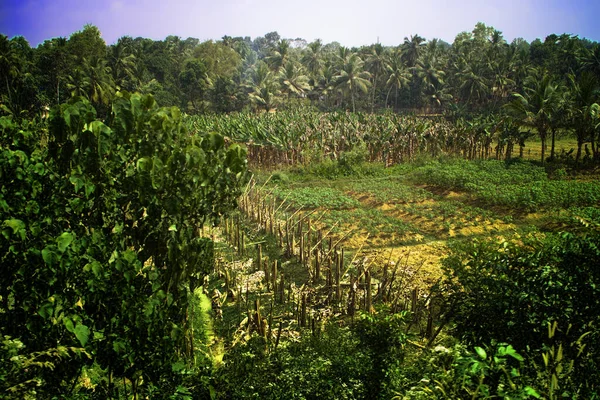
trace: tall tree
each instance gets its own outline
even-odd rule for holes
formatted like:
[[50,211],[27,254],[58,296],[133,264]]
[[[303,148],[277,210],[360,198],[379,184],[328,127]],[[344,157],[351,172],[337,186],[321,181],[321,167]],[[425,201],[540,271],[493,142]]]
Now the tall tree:
[[297,96],[302,97],[306,91],[310,89],[309,80],[305,74],[300,64],[290,60],[284,66],[279,73],[281,85],[284,93],[287,93],[288,97]]
[[418,60],[425,47],[425,39],[418,35],[411,35],[410,38],[406,37],[405,36],[404,41],[401,46],[402,54],[402,59],[406,64],[410,68],[415,67]]
[[506,105],[507,109],[516,117],[521,125],[524,126],[537,129],[537,133],[541,141],[541,163],[545,162],[546,141],[548,132],[551,128],[551,117],[556,107],[558,99],[557,85],[549,74],[545,72],[538,71],[536,75],[530,77],[530,79],[526,82],[523,95],[517,93],[513,95],[515,99]]
[[339,73],[335,79],[335,87],[341,90],[342,92],[350,95],[353,113],[356,111],[355,97],[358,91],[365,93],[368,93],[368,88],[371,84],[370,80],[371,74],[363,69],[364,63],[358,55],[353,53],[348,56],[346,62],[342,65]]
[[372,91],[371,108],[371,112],[373,112],[375,107],[376,97],[379,82],[386,69],[386,53],[384,47],[378,43],[370,47],[368,54],[366,63],[368,71],[371,73],[372,79]]
[[386,97],[386,107],[389,103],[388,102],[391,91],[395,88],[395,99],[394,108],[397,108],[398,102],[398,91],[402,88],[407,87],[411,79],[411,75],[401,58],[401,53],[398,49],[389,54],[386,67],[387,76],[386,83],[386,87],[388,90]]
[[108,59],[110,68],[111,68],[113,80],[117,88],[134,92],[137,87],[134,81],[134,79],[136,64],[135,55],[131,52],[132,41],[131,37],[124,36],[124,37],[119,38],[116,44],[109,47],[108,52]]
[[280,89],[276,78],[265,62],[261,60],[256,65],[251,72],[247,84],[250,90],[249,97],[252,102],[258,107],[263,107],[267,111],[272,110],[275,106]]
[[278,72],[285,64],[289,57],[290,47],[289,41],[285,40],[280,40],[270,53],[268,57],[265,59],[270,67],[273,71]]
[[322,50],[323,46],[321,41],[322,40],[318,39],[313,42],[309,43],[304,51],[301,59],[304,66],[308,72],[310,77],[313,81],[313,85],[318,79],[320,75],[322,66]]
[[577,140],[576,164],[580,162],[583,144],[587,141],[591,141],[593,147],[595,144],[594,137],[594,133],[597,122],[598,105],[599,97],[599,86],[598,77],[591,72],[587,71],[577,76],[574,74],[569,74],[569,90],[570,88],[569,110],[572,118],[572,122]]

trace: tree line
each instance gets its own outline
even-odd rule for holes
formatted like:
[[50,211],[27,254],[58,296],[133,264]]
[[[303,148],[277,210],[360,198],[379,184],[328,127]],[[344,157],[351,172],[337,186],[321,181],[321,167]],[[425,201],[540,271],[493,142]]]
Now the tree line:
[[[350,49],[336,42],[324,44],[321,40],[284,39],[275,31],[258,38],[225,36],[217,41],[169,36],[162,40],[123,36],[107,47],[97,26],[87,25],[67,38],[60,37],[47,40],[33,49],[22,36],[10,38],[0,35],[0,75],[4,77],[0,90],[3,113],[34,115],[75,95],[88,99],[101,115],[107,111],[114,93],[123,90],[153,95],[159,104],[176,105],[189,114],[282,109],[306,104],[325,111],[342,110],[373,112],[389,109],[402,112],[447,114],[461,125],[493,116],[499,117],[487,124],[495,130],[505,130],[516,141],[523,141],[521,127],[540,136],[545,152],[547,139],[554,139],[557,132],[568,130],[577,136],[578,146],[576,160],[582,159],[584,143],[591,143],[591,154],[598,158],[597,133],[600,66],[600,44],[568,34],[546,36],[530,43],[520,38],[507,43],[501,32],[480,22],[472,31],[459,33],[452,44],[436,39],[428,40],[418,35],[407,37],[398,46],[384,46],[378,43]],[[552,146],[550,158],[555,156]]]

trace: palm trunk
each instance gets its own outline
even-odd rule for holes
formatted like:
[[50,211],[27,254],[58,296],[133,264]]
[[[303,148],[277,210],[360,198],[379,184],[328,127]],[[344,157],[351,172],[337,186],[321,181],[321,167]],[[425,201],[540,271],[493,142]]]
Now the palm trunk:
[[541,140],[541,147],[542,145],[541,152],[541,161],[543,165],[545,162],[546,142],[546,134],[545,130],[543,130],[539,132],[539,133]]
[[391,86],[388,91],[386,97],[385,106],[387,109],[389,102],[389,96],[391,92],[392,88]]
[[5,74],[5,79],[9,101],[12,108],[13,105],[11,93],[10,87],[7,74],[6,76]]
[[552,128],[551,135],[551,149],[550,160],[553,161],[554,161],[555,155],[555,133],[556,129],[554,128]]
[[376,90],[377,74],[374,75],[373,86],[373,91],[372,100],[371,113],[375,112],[374,111],[375,102]]
[[583,135],[582,135],[578,133],[577,136],[577,151],[575,161],[576,165],[577,163],[578,165],[581,158],[583,143]]

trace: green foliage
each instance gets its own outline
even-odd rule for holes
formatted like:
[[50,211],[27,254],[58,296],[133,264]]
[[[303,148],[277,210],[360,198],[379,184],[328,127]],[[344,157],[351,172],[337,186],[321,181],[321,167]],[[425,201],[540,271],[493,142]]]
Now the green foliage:
[[49,373],[64,359],[91,357],[81,348],[60,346],[36,352],[28,352],[21,340],[5,335],[2,339],[0,350],[0,359],[2,362],[0,368],[0,389],[5,399],[33,399],[37,398],[38,390],[43,393],[44,389],[36,389],[43,385],[44,381],[41,377],[44,372]]
[[[544,239],[530,238],[521,238],[522,243],[503,242],[469,242],[458,246],[452,256],[446,259],[444,263],[451,303],[455,305],[453,312],[456,334],[468,343],[479,345],[495,340],[511,343],[520,351],[529,351],[532,357],[538,358],[551,347],[561,347],[563,356],[571,362],[570,381],[561,390],[571,396],[588,398],[600,384],[596,376],[587,372],[597,369],[600,355],[596,349],[588,346],[598,340],[596,328],[600,322],[599,303],[600,276],[597,267],[600,263],[599,239],[596,234],[580,237],[569,234],[561,234]],[[545,334],[547,327],[557,322],[561,328],[554,331],[552,336]]]
[[547,177],[544,168],[535,166],[530,163],[518,161],[509,163],[494,160],[482,161],[469,161],[461,159],[450,159],[438,161],[428,162],[423,166],[412,171],[409,176],[416,182],[448,189],[459,190],[473,190],[479,185],[488,185],[501,186],[511,184],[530,184],[534,182],[546,181]]
[[235,345],[225,356],[225,367],[217,371],[215,379],[215,388],[218,394],[216,398],[315,399],[327,398],[346,399],[368,399],[378,398],[385,388],[387,380],[386,372],[389,367],[401,363],[406,336],[402,329],[405,314],[390,316],[374,316],[362,315],[350,329],[340,327],[335,324],[327,324],[324,331],[319,336],[303,336],[301,340],[288,342],[271,352],[266,352],[264,340],[255,336],[246,344]]
[[393,177],[391,178],[383,178],[375,180],[370,179],[354,182],[342,183],[341,186],[346,190],[354,192],[360,195],[365,194],[373,197],[376,202],[381,203],[385,203],[398,204],[420,202],[432,198],[433,195],[427,190],[410,185],[403,182],[399,178]]
[[452,160],[448,162],[431,162],[415,170],[410,174],[410,178],[417,183],[422,183],[450,190],[463,190],[471,193],[486,204],[491,206],[498,205],[530,212],[541,208],[556,209],[597,205],[600,200],[600,184],[596,182],[582,182],[571,180],[550,180],[547,176],[544,169],[525,162],[476,161]]
[[275,188],[272,193],[282,200],[284,199],[295,207],[300,208],[315,208],[338,209],[353,208],[361,205],[358,201],[345,195],[344,193],[334,189],[322,187],[302,187],[304,188],[286,189]]
[[[105,123],[95,119],[95,110],[87,101],[76,98],[52,111],[48,146],[41,145],[39,132],[5,122],[1,140],[0,175],[0,215],[2,240],[0,247],[2,258],[0,333],[18,339],[34,354],[59,346],[84,349],[93,359],[62,358],[54,362],[54,370],[39,369],[37,376],[45,393],[64,396],[72,390],[83,366],[94,362],[112,377],[159,386],[167,394],[179,378],[171,367],[184,354],[187,327],[187,289],[212,269],[212,243],[199,237],[197,229],[207,222],[213,222],[234,208],[245,174],[245,151],[237,145],[226,146],[223,138],[216,134],[189,135],[183,126],[178,108],[159,108],[151,96],[123,93],[114,100],[110,117]],[[111,379],[95,389],[107,396],[114,394]]]
[[468,398],[487,399],[497,398],[514,399],[520,399],[541,398],[538,392],[532,387],[527,384],[529,379],[521,375],[524,358],[511,345],[501,344],[484,348],[475,346],[474,351],[468,351],[463,345],[457,345],[451,348],[439,346],[431,350],[426,350],[413,367],[424,377],[415,385],[393,399],[428,399],[432,398],[441,399],[464,399]]
[[363,352],[369,356],[371,363],[371,367],[368,371],[365,384],[369,398],[382,398],[387,389],[389,378],[389,372],[402,366],[404,359],[404,348],[407,338],[406,332],[403,328],[407,318],[408,312],[397,314],[386,315],[382,314],[362,314],[352,329],[359,339]]

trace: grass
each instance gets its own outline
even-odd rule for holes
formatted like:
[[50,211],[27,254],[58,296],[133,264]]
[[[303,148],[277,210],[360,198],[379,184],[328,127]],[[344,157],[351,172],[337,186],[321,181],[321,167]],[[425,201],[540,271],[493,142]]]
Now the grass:
[[[541,142],[537,136],[527,140],[523,155],[525,159],[529,160],[538,161],[541,159],[541,148],[542,150]],[[577,148],[577,139],[570,137],[558,137],[555,142],[555,153],[559,156],[562,152],[567,153],[573,150],[573,157]],[[546,156],[550,156],[551,143],[550,138],[548,138],[547,143]],[[515,147],[515,155],[518,155],[518,147]]]
[[288,189],[277,187],[273,189],[273,195],[280,200],[284,200],[296,208],[309,209],[319,208],[334,209],[344,209],[357,207],[361,204],[355,199],[347,196],[338,190],[326,187],[305,187],[293,189]]

